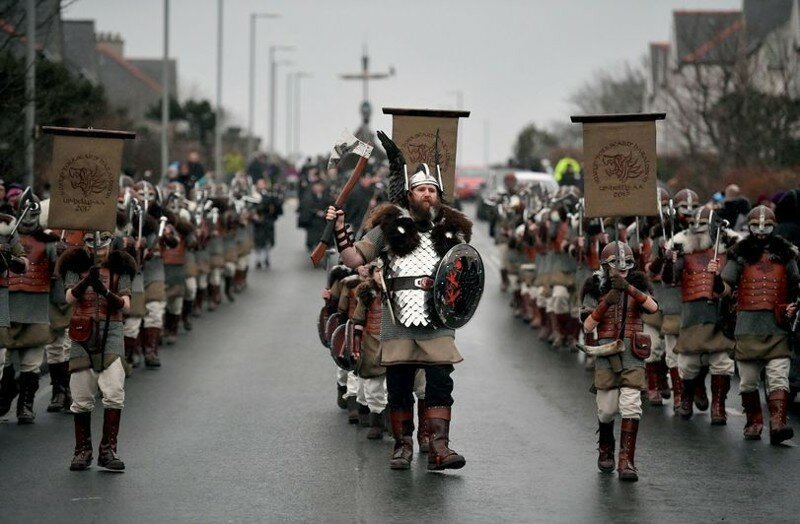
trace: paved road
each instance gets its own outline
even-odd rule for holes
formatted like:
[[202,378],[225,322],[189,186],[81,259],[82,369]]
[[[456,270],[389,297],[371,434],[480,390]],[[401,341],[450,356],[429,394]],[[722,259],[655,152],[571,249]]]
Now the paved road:
[[[138,372],[129,380],[120,436],[120,453],[128,468],[124,474],[68,471],[73,441],[70,416],[47,414],[40,400],[36,425],[18,427],[13,419],[0,422],[0,522],[360,522],[432,520],[446,522],[691,522],[721,520],[737,522],[797,522],[800,508],[793,484],[800,474],[800,452],[791,445],[778,448],[741,439],[742,416],[737,396],[731,400],[729,427],[710,427],[707,413],[686,422],[672,416],[671,408],[647,409],[642,423],[637,459],[641,481],[629,485],[596,471],[596,425],[589,377],[576,354],[553,350],[535,341],[530,330],[510,315],[495,271],[490,271],[486,294],[475,318],[456,337],[466,361],[457,366],[452,446],[467,457],[467,467],[454,473],[426,473],[424,460],[416,459],[410,472],[390,471],[386,465],[391,443],[365,440],[365,430],[347,425],[345,413],[334,406],[334,369],[313,328],[324,273],[309,267],[291,212],[279,224],[273,270],[252,275],[250,288],[232,304],[204,317],[176,347],[164,349],[162,369]],[[480,224],[477,245],[486,254],[493,252]],[[100,439],[100,413],[95,415],[95,441]]]

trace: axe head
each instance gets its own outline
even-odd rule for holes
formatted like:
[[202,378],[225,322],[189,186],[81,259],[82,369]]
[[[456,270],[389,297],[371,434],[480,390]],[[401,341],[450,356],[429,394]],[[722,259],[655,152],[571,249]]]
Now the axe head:
[[333,148],[328,164],[328,169],[339,166],[338,165],[344,157],[352,153],[368,159],[371,154],[373,147],[366,143],[360,140],[351,133],[345,130],[337,141]]

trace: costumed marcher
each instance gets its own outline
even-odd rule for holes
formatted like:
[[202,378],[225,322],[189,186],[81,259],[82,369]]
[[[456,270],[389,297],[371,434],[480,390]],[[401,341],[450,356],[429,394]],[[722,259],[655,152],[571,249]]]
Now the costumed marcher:
[[[20,274],[10,269],[8,274],[9,304],[11,325],[8,329],[6,365],[11,364],[10,352],[15,351],[19,357],[20,367],[18,379],[19,396],[17,400],[16,416],[19,424],[32,424],[35,418],[34,405],[35,394],[39,387],[40,369],[43,359],[45,345],[51,342],[50,321],[51,283],[57,259],[56,243],[60,238],[45,231],[40,222],[41,208],[39,199],[28,189],[13,203],[19,213],[19,240],[25,250],[28,263],[26,270]],[[64,363],[54,363],[49,368],[58,384],[58,390],[65,386],[66,379]]]
[[625,242],[616,241],[608,244],[601,253],[602,269],[585,282],[582,289],[583,303],[583,328],[586,333],[594,333],[595,346],[585,346],[586,353],[595,355],[594,385],[599,423],[599,448],[598,467],[603,472],[613,472],[615,447],[614,426],[615,414],[619,412],[622,418],[619,456],[617,468],[620,480],[638,481],[635,457],[637,435],[642,412],[640,392],[646,389],[644,367],[644,361],[650,354],[650,339],[643,331],[642,313],[656,313],[658,305],[650,294],[649,282],[641,272],[633,270],[635,263],[632,250]]
[[275,222],[283,213],[283,201],[279,192],[269,189],[267,180],[262,178],[256,182],[256,187],[262,201],[257,205],[253,223],[254,231],[254,256],[256,269],[266,269],[270,267],[270,252],[275,244]]
[[494,229],[494,236],[500,261],[501,291],[506,292],[511,284],[510,275],[516,275],[516,268],[513,263],[514,255],[513,251],[516,245],[514,234],[516,229],[523,221],[524,201],[520,197],[518,183],[516,176],[513,172],[506,174],[503,178],[504,190],[498,196],[499,201],[496,205]]
[[86,247],[69,249],[59,259],[59,274],[64,276],[67,301],[74,304],[68,335],[72,341],[69,368],[71,374],[70,383],[73,399],[71,410],[74,415],[75,437],[75,448],[70,470],[87,470],[92,463],[91,418],[98,387],[101,391],[104,410],[103,434],[98,453],[98,465],[110,470],[120,471],[125,469],[125,465],[117,455],[117,442],[124,397],[125,372],[122,363],[124,356],[123,312],[130,304],[130,288],[137,267],[135,261],[127,252],[111,249],[113,236],[109,231],[85,235]]
[[12,214],[0,213],[0,362],[3,366],[0,370],[0,416],[5,415],[10,409],[14,399],[18,393],[18,387],[13,366],[7,363],[7,353],[8,331],[10,324],[9,295],[9,278],[10,273],[24,274],[27,268],[28,263],[25,257],[25,249],[21,244],[15,228],[17,220]]
[[[714,278],[714,291],[721,294],[736,292],[737,315],[734,335],[736,340],[735,354],[741,380],[739,386],[746,418],[744,437],[749,440],[760,440],[764,423],[758,387],[762,370],[765,371],[771,445],[776,445],[793,437],[793,430],[787,423],[789,392],[790,351],[789,326],[798,309],[796,303],[800,278],[797,259],[798,251],[792,244],[774,233],[775,217],[773,211],[763,205],[753,208],[747,215],[749,235],[731,249],[722,273]],[[721,264],[712,260],[707,269],[716,275]]]
[[685,420],[691,418],[693,413],[693,399],[701,377],[701,369],[706,365],[710,368],[712,397],[711,408],[711,425],[725,425],[727,420],[725,403],[734,371],[734,363],[730,356],[735,342],[725,334],[723,327],[725,313],[719,299],[713,292],[714,274],[707,270],[709,262],[717,257],[721,266],[725,263],[725,251],[735,243],[736,237],[726,231],[720,223],[716,228],[710,222],[714,213],[709,207],[703,207],[696,211],[688,229],[677,234],[666,245],[667,255],[662,276],[665,282],[672,284],[680,284],[682,304],[680,334],[675,348],[682,384],[680,414]]
[[180,184],[174,182],[168,185],[164,216],[168,219],[161,240],[161,250],[164,267],[166,304],[163,323],[163,342],[169,346],[176,342],[180,323],[188,317],[187,312],[192,306],[186,304],[187,298],[187,252],[196,245],[196,239],[189,211],[184,209],[185,195],[183,188]]
[[472,224],[465,216],[442,202],[443,186],[437,165],[435,175],[425,163],[409,171],[400,149],[384,134],[379,132],[379,136],[390,159],[392,170],[389,183],[390,204],[385,204],[373,214],[374,227],[355,243],[346,231],[344,213],[330,206],[323,217],[336,221],[335,230],[336,241],[343,263],[351,267],[361,266],[379,257],[385,261],[379,280],[384,277],[392,308],[383,307],[381,327],[381,366],[387,367],[386,373],[391,430],[395,441],[390,464],[391,469],[409,469],[413,456],[413,389],[417,368],[424,368],[426,376],[426,402],[425,419],[430,436],[428,470],[457,469],[465,465],[465,458],[448,447],[452,412],[453,365],[463,360],[454,342],[455,330],[439,326],[431,305],[433,294],[433,274],[442,258],[452,247],[470,240]]

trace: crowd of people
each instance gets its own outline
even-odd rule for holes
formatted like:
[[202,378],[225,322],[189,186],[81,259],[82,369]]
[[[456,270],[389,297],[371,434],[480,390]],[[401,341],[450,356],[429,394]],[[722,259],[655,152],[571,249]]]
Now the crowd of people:
[[[593,372],[597,406],[600,471],[611,472],[615,469],[615,417],[621,415],[619,456],[616,468],[622,480],[638,480],[634,457],[643,401],[652,406],[661,406],[671,397],[674,414],[689,420],[696,410],[709,411],[711,425],[727,424],[726,403],[734,374],[739,373],[739,392],[746,419],[744,439],[760,440],[765,424],[761,400],[767,400],[769,439],[774,446],[794,437],[786,415],[800,384],[797,325],[800,233],[800,189],[760,196],[755,206],[733,184],[706,201],[688,187],[674,193],[658,187],[658,216],[609,219],[584,217],[582,192],[574,186],[561,186],[554,195],[538,187],[521,187],[512,173],[504,179],[505,190],[498,199],[494,234],[501,258],[501,288],[512,293],[512,312],[538,332],[538,338],[556,347],[585,352],[585,368]],[[760,384],[764,387],[765,399],[759,393]]]
[[121,175],[114,231],[57,230],[49,227],[50,200],[18,185],[0,186],[0,360],[4,365],[0,373],[0,417],[10,412],[15,403],[18,424],[33,424],[39,410],[34,405],[43,370],[49,375],[52,392],[47,413],[70,413],[74,422],[75,447],[70,470],[86,470],[92,465],[91,416],[99,388],[104,409],[102,437],[98,449],[97,464],[112,471],[126,468],[117,451],[120,420],[125,398],[125,382],[137,369],[160,369],[162,347],[175,344],[181,333],[193,330],[193,320],[230,302],[247,287],[249,267],[265,270],[270,267],[270,249],[275,243],[274,223],[283,212],[284,193],[265,176],[254,182],[247,174],[237,174],[230,183],[208,183],[204,173],[197,172],[198,162],[173,165],[161,186]]

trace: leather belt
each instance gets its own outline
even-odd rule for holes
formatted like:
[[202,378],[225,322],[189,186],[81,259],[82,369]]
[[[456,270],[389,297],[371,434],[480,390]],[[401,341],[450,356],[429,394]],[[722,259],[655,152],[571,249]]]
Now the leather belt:
[[403,277],[387,278],[386,281],[387,291],[414,290],[418,290],[416,289],[427,291],[433,289],[434,283],[433,277],[425,276],[420,277]]

